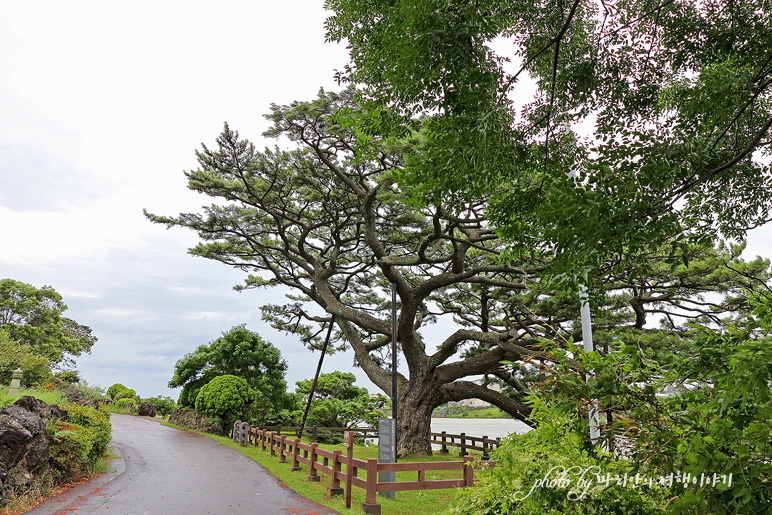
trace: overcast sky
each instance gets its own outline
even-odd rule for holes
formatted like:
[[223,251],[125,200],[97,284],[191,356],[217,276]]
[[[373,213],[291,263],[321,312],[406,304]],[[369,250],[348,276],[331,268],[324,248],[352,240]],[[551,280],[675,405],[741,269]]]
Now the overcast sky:
[[[294,338],[277,333],[260,319],[259,305],[284,301],[280,291],[233,292],[244,275],[223,265],[188,255],[186,250],[197,242],[194,232],[151,225],[143,216],[142,209],[168,215],[197,210],[209,200],[187,190],[183,171],[197,167],[194,152],[202,142],[212,143],[225,123],[262,147],[268,106],[313,98],[320,87],[338,89],[332,73],[348,61],[345,47],[324,43],[322,0],[185,2],[29,1],[0,2],[0,275],[37,286],[50,285],[62,294],[69,308],[65,315],[90,327],[99,339],[91,354],[77,360],[83,379],[106,388],[117,381],[135,389],[141,396],[178,395],[167,388],[176,360],[237,324],[244,324],[276,345],[289,364],[288,383],[313,376],[317,361]],[[750,255],[772,256],[769,241],[761,235],[751,237]],[[325,371],[351,369],[351,354],[326,360]],[[361,371],[354,370],[363,386],[376,390]]]
[[[76,362],[86,381],[106,387],[117,381],[135,389],[141,396],[178,395],[166,388],[177,359],[242,322],[275,344],[289,363],[288,383],[313,376],[316,362],[295,339],[276,332],[260,320],[260,304],[283,302],[282,294],[264,291],[234,292],[231,287],[241,281],[242,273],[186,253],[197,241],[194,232],[152,225],[143,217],[142,208],[161,215],[198,210],[208,199],[187,190],[183,171],[197,167],[193,150],[216,139],[224,122],[262,146],[269,104],[314,98],[319,88],[337,89],[332,72],[347,62],[345,47],[324,43],[324,11],[320,0],[209,2],[114,2],[74,1],[0,2],[0,278],[12,278],[40,287],[48,284],[62,294],[69,308],[65,315],[90,327],[99,339],[92,352]],[[325,370],[352,367],[351,355],[328,361]],[[362,385],[375,389],[360,371]]]

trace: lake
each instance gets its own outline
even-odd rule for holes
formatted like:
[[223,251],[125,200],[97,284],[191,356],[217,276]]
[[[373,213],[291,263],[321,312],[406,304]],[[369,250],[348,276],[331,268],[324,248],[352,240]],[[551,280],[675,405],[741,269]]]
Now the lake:
[[432,418],[431,428],[433,432],[438,432],[445,431],[450,434],[459,434],[462,432],[470,436],[482,437],[486,436],[490,438],[505,437],[512,433],[521,434],[526,433],[532,429],[527,425],[519,420],[511,419],[482,419],[438,418]]

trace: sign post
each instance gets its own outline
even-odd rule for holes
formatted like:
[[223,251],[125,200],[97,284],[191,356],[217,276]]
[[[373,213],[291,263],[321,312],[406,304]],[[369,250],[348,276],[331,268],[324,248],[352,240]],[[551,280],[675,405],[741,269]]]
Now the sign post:
[[[396,437],[396,421],[393,419],[379,418],[379,446],[378,463],[396,463],[395,445]],[[385,472],[378,472],[378,482],[394,482],[396,477],[395,471]],[[386,498],[395,499],[395,492],[378,492],[379,496]]]

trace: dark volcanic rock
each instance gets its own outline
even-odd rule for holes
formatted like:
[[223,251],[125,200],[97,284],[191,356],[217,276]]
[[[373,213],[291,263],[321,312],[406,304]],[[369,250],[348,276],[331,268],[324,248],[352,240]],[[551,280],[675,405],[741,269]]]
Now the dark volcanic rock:
[[84,396],[83,392],[75,388],[69,388],[65,395],[68,402],[74,404],[79,403],[83,400]]
[[12,405],[18,406],[37,414],[42,418],[46,420],[55,420],[61,418],[65,418],[67,415],[67,411],[62,409],[55,405],[50,405],[34,397],[28,396],[23,396]]
[[86,400],[82,400],[78,403],[81,405],[86,406],[96,409],[98,409],[99,408],[101,404],[99,400],[93,399],[88,399]]
[[18,489],[27,487],[36,481],[37,477],[46,475],[50,451],[49,441],[45,431],[50,421],[66,417],[66,411],[29,396],[24,396],[13,404],[0,410],[0,498],[4,497],[9,489]]
[[25,450],[25,444],[33,438],[33,434],[18,420],[10,414],[4,413],[7,408],[0,411],[0,466],[8,471],[19,461]]
[[157,413],[155,406],[149,402],[143,402],[138,405],[137,411],[139,416],[144,416],[155,417]]
[[219,435],[224,434],[223,429],[223,421],[216,417],[200,414],[192,410],[179,408],[173,411],[169,417],[169,422],[178,426]]

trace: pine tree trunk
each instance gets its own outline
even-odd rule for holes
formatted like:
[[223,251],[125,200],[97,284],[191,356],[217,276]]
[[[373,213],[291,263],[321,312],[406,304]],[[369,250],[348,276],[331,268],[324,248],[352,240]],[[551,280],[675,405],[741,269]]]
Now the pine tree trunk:
[[431,426],[431,417],[434,407],[438,405],[435,401],[435,389],[425,388],[420,385],[413,385],[409,384],[408,388],[399,392],[400,396],[397,414],[397,423],[398,457],[416,454],[432,455],[430,440]]

